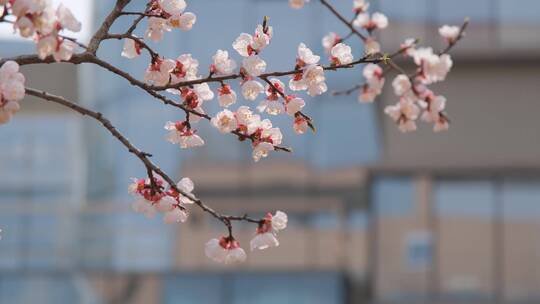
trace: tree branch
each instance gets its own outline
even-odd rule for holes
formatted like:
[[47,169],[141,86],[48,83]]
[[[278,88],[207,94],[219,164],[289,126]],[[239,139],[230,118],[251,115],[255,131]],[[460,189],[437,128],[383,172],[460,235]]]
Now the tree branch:
[[[209,213],[214,217],[222,222],[228,227],[230,226],[230,221],[245,221],[254,223],[258,223],[263,219],[257,219],[251,218],[246,215],[242,216],[234,216],[222,214],[216,211],[194,195],[185,192],[178,188],[172,178],[150,160],[151,154],[142,151],[132,144],[125,136],[121,134],[111,122],[99,112],[93,111],[68,100],[63,97],[50,94],[46,92],[30,88],[26,88],[26,94],[48,101],[56,103],[68,108],[84,116],[88,116],[96,120],[114,136],[120,143],[126,147],[128,151],[136,156],[143,164],[147,170],[161,176],[169,185],[172,189],[191,200],[205,212]],[[149,178],[152,174],[149,173]]]
[[359,32],[353,25],[352,22],[350,22],[333,7],[328,1],[324,0],[320,0],[321,3],[330,10],[331,13],[335,15],[338,19],[350,29],[352,33],[359,37],[362,41],[366,41],[367,39],[364,35]]

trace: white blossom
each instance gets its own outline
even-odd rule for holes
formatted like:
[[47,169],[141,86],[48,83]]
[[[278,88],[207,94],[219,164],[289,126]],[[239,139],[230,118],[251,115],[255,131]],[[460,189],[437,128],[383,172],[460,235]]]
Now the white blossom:
[[251,76],[256,77],[260,75],[265,72],[267,66],[266,62],[256,55],[251,55],[251,56],[244,58],[242,67],[244,68],[247,73]]
[[233,264],[240,263],[245,261],[247,257],[244,250],[240,247],[238,242],[236,240],[223,237],[220,239],[212,239],[206,243],[205,248],[205,255],[212,260],[219,263],[229,264]]
[[272,247],[276,247],[279,246],[279,242],[273,232],[267,232],[265,233],[257,233],[255,237],[250,241],[250,247],[251,251],[254,251],[255,249],[262,250]]
[[358,14],[362,13],[367,11],[369,7],[369,3],[364,0],[354,0],[353,3],[353,10]]
[[353,59],[352,51],[351,47],[343,43],[338,43],[338,44],[334,46],[331,50],[332,62],[336,65],[344,65],[352,63]]
[[58,21],[62,27],[63,28],[73,32],[78,32],[80,31],[82,26],[81,24],[75,17],[69,8],[66,7],[62,4],[60,4],[57,9],[56,15],[58,19]]
[[194,185],[193,181],[189,178],[188,177],[184,177],[178,182],[176,186],[179,190],[183,192],[185,194],[179,193],[179,199],[182,204],[193,204],[194,202],[188,197],[183,194],[193,196],[192,192],[194,189]]
[[259,95],[260,94],[264,92],[264,87],[260,82],[253,80],[247,80],[242,86],[242,93],[245,99],[252,101],[254,101]]
[[457,39],[460,33],[460,28],[457,26],[453,26],[445,25],[440,28],[439,29],[439,34],[449,42],[452,43]]
[[164,223],[169,224],[179,223],[183,223],[187,221],[188,215],[185,210],[182,209],[177,207],[170,211],[166,212],[163,218]]
[[364,28],[369,31],[372,31],[376,29],[385,29],[388,25],[388,19],[383,13],[375,12],[371,16],[367,13],[359,13],[353,22],[353,26]]
[[301,98],[297,97],[290,97],[292,98],[287,98],[285,106],[285,111],[286,111],[288,115],[293,116],[298,112],[302,110],[305,105],[305,101]]
[[221,133],[229,133],[234,130],[237,129],[237,121],[235,117],[235,114],[229,110],[225,109],[217,114],[216,116],[212,118],[211,122],[213,126],[217,128]]
[[204,140],[196,134],[194,130],[187,127],[185,123],[178,122],[176,123],[170,122],[166,122],[165,129],[169,131],[166,140],[173,144],[177,144],[184,149],[201,146],[205,144]]
[[218,89],[218,99],[220,106],[224,107],[228,107],[233,104],[236,103],[237,98],[237,94],[236,93],[230,86],[225,84],[226,85],[224,85]]
[[255,146],[252,153],[252,156],[255,162],[259,162],[261,158],[264,158],[268,156],[269,152],[274,150],[274,146],[270,143],[266,142],[262,142]]
[[25,78],[23,74],[19,72],[19,65],[13,61],[6,61],[0,68],[0,124],[8,123],[20,108],[19,101],[23,99],[25,95]]
[[394,89],[394,91],[397,96],[401,96],[410,91],[412,87],[412,85],[408,76],[403,74],[401,74],[397,76],[396,77],[392,83],[392,85]]
[[229,58],[229,55],[227,51],[220,50],[219,49],[213,57],[213,64],[211,68],[211,69],[215,74],[220,75],[229,75],[233,73],[237,66],[235,61]]
[[339,43],[341,42],[341,38],[336,33],[332,32],[330,32],[322,38],[322,44],[326,52],[326,53],[330,53],[333,47]]
[[124,44],[121,56],[131,59],[138,57],[141,53],[141,47],[139,43],[134,39],[129,39],[129,38],[124,40]]

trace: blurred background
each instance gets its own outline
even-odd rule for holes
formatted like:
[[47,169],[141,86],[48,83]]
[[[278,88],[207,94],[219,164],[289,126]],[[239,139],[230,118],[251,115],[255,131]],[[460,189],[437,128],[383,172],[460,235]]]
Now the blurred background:
[[[238,267],[223,267],[208,260],[203,253],[204,242],[225,232],[221,224],[194,209],[190,221],[181,225],[164,225],[159,218],[149,220],[131,210],[127,187],[130,177],[144,177],[144,167],[96,123],[60,107],[28,97],[21,103],[22,109],[13,122],[0,128],[0,292],[0,303],[227,303],[336,303],[536,303],[540,302],[540,97],[540,0],[372,0],[372,11],[379,10],[390,16],[390,26],[380,37],[385,51],[393,52],[405,38],[418,37],[423,45],[444,46],[436,31],[441,24],[460,24],[467,15],[473,20],[466,38],[452,51],[455,65],[447,80],[434,89],[447,97],[452,126],[449,132],[433,135],[430,125],[422,124],[415,134],[400,134],[393,122],[382,114],[385,105],[397,102],[391,91],[386,92],[372,105],[357,104],[356,95],[333,97],[329,94],[309,100],[305,111],[315,119],[318,134],[294,135],[289,117],[271,118],[285,133],[284,143],[294,148],[294,155],[276,153],[254,165],[250,147],[231,136],[223,136],[203,122],[196,126],[208,145],[186,152],[164,141],[164,121],[183,119],[183,113],[162,105],[121,79],[89,65],[74,66],[67,64],[23,67],[29,86],[61,95],[104,113],[136,145],[153,154],[156,162],[178,180],[185,175],[195,180],[195,194],[222,212],[258,215],[281,209],[289,214],[289,228],[280,235],[281,247],[248,255],[248,262]],[[322,55],[321,37],[331,30],[344,35],[348,30],[316,1],[300,11],[288,9],[287,0],[188,0],[188,10],[196,13],[199,20],[191,32],[172,31],[156,48],[163,55],[174,58],[183,53],[194,53],[204,72],[217,48],[232,50],[231,44],[241,31],[251,33],[265,15],[270,15],[275,34],[272,44],[262,53],[272,71],[292,68],[297,46],[301,41]],[[110,8],[113,1],[63,0],[83,22],[85,29],[78,37],[85,42]],[[99,55],[141,79],[149,59],[145,57],[130,61],[120,56],[122,42],[112,41],[104,43]],[[13,39],[10,26],[1,26],[0,57],[35,52],[32,42]],[[362,81],[361,68],[327,74],[330,89],[345,90]],[[254,232],[252,225],[237,225],[234,233],[246,249]],[[351,13],[351,1],[334,0],[334,4],[342,13]],[[132,23],[126,16],[111,31],[119,34]],[[205,109],[212,114],[219,110],[216,102],[208,102]],[[135,1],[130,10],[140,9],[145,1]],[[353,43],[357,58],[362,51],[360,43]]]

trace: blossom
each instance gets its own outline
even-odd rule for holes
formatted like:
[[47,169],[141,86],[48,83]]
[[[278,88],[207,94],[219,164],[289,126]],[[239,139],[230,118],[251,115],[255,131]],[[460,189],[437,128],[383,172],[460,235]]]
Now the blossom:
[[250,245],[251,251],[254,251],[255,249],[262,250],[272,247],[276,247],[279,246],[279,242],[273,232],[267,232],[265,233],[257,233],[255,237],[251,240]]
[[417,43],[417,39],[411,38],[407,38],[400,46],[400,48],[403,52],[404,50],[405,55],[409,56],[413,56],[416,49],[415,48]]
[[74,42],[70,40],[65,39],[59,42],[56,50],[53,54],[54,59],[58,62],[62,61],[66,61],[70,60],[77,46],[78,45]]
[[322,38],[322,44],[326,52],[326,53],[330,53],[333,47],[342,41],[339,35],[333,32],[330,32]]
[[237,129],[237,121],[234,113],[229,110],[225,109],[217,114],[216,116],[211,119],[211,121],[212,125],[218,129],[221,133],[228,133],[236,129]]
[[179,28],[185,31],[191,30],[196,20],[196,15],[190,12],[184,12],[187,6],[185,0],[154,0],[150,2],[150,8],[145,12],[153,16],[148,18],[148,24],[145,36],[156,42],[162,40],[164,33],[172,30],[172,28]]
[[227,51],[220,50],[219,49],[213,57],[213,63],[211,66],[211,71],[216,74],[219,75],[229,75],[233,73],[237,66],[235,61],[229,58],[229,55]]
[[285,101],[285,111],[286,111],[288,115],[293,116],[298,112],[302,110],[302,109],[305,105],[305,101],[301,98],[293,96],[288,96],[286,100]]
[[416,130],[416,124],[415,122],[418,117],[420,110],[417,105],[412,102],[407,101],[403,102],[399,102],[395,105],[391,106],[387,106],[385,109],[385,113],[391,117],[399,126],[400,132],[408,132]]
[[148,24],[145,36],[155,42],[158,42],[162,40],[165,31],[171,31],[171,28],[167,22],[167,20],[163,18],[159,17],[152,17],[148,18]]
[[56,14],[56,16],[61,27],[70,31],[75,32],[79,32],[81,29],[81,23],[78,21],[70,10],[62,4],[60,4],[57,9]]
[[258,25],[255,31],[255,35],[253,37],[253,41],[252,48],[258,52],[259,52],[267,46],[269,45],[273,34],[273,28],[270,26],[263,27],[263,25]]
[[164,223],[168,224],[179,223],[183,223],[187,221],[188,216],[187,212],[183,209],[181,208],[174,208],[173,210],[166,212],[163,219]]
[[284,230],[287,226],[288,221],[288,217],[287,214],[281,211],[277,211],[275,215],[272,218],[272,228],[276,231]]
[[401,74],[397,76],[396,77],[392,83],[392,85],[394,89],[394,91],[397,96],[401,96],[410,91],[412,87],[412,85],[408,76],[403,74]]
[[177,203],[175,199],[169,196],[165,196],[155,204],[156,210],[159,212],[168,212],[173,210],[176,203]]
[[176,66],[176,62],[170,59],[156,58],[148,67],[144,75],[145,82],[158,86],[162,86],[168,84],[170,80],[170,73],[174,70]]
[[297,63],[295,68],[300,71],[294,75],[289,82],[290,89],[295,91],[308,90],[308,93],[312,96],[319,95],[325,92],[326,90],[324,71],[321,67],[317,65],[321,57],[313,54],[313,52],[302,43],[298,47]]
[[309,0],[289,0],[289,6],[292,8],[296,9],[300,9],[304,7],[305,3],[309,3],[311,1]]
[[[183,196],[173,189],[166,191],[163,178],[152,176],[153,182],[150,178],[144,179],[139,179],[133,178],[131,183],[128,187],[128,192],[137,197],[132,206],[135,211],[143,214],[148,217],[154,217],[157,212],[164,214],[163,221],[168,224],[183,222],[187,220],[188,215],[184,205],[186,201]],[[176,187],[181,190],[180,184],[185,183],[187,179],[191,184],[191,189],[184,189],[186,194],[193,190],[193,184],[189,178],[183,178]]]
[[212,90],[210,88],[208,84],[209,83],[203,83],[194,85],[193,91],[195,92],[195,93],[201,100],[206,101],[211,100],[214,98],[214,94]]
[[296,134],[304,134],[307,130],[309,126],[308,123],[307,119],[301,115],[296,115],[293,125],[293,128]]
[[207,242],[205,246],[205,255],[212,260],[219,263],[229,264],[233,264],[243,262],[246,260],[246,255],[245,251],[241,248],[239,242],[237,241],[232,237],[222,237],[219,239],[212,239]]
[[197,20],[197,18],[195,14],[190,12],[186,12],[180,15],[175,15],[168,19],[168,23],[171,27],[175,28],[179,28],[184,31],[188,31],[192,29]]
[[181,148],[188,148],[200,146],[204,145],[204,140],[195,133],[196,131],[190,128],[186,122],[177,122],[175,123],[168,121],[165,126],[165,129],[169,131],[169,133],[166,138],[170,143],[175,144],[179,144]]
[[260,75],[265,72],[267,66],[266,62],[256,55],[251,55],[251,56],[244,58],[242,67],[247,73],[247,74],[251,76],[256,77]]
[[436,96],[432,93],[425,97],[425,103],[424,107],[427,109],[423,113],[421,119],[427,122],[437,122],[440,120],[441,114],[444,110],[446,105],[446,98],[443,96]]
[[251,251],[256,250],[254,249],[263,250],[271,247],[275,247],[279,246],[279,242],[276,237],[277,232],[286,228],[287,224],[287,216],[284,212],[278,211],[274,216],[269,213],[265,216],[263,220],[259,225],[257,229],[255,237],[251,240],[250,245]]
[[247,80],[242,86],[242,93],[245,99],[252,101],[254,101],[258,96],[260,94],[264,91],[264,87],[260,82],[253,80]]
[[363,71],[363,75],[366,80],[366,84],[363,85],[359,96],[359,102],[373,102],[376,97],[381,94],[384,86],[385,80],[383,76],[383,71],[381,67],[375,64],[371,63],[366,65]]
[[6,61],[0,68],[0,125],[9,122],[15,113],[19,111],[20,107],[18,102],[24,98],[25,92],[25,78],[23,74],[19,72],[19,65],[13,61]]
[[268,156],[269,152],[274,150],[274,146],[270,143],[266,142],[264,142],[257,144],[254,148],[252,154],[252,156],[255,162],[259,162],[261,158],[264,158]]
[[354,0],[353,3],[353,11],[357,14],[359,14],[367,11],[369,7],[369,3],[364,0]]
[[191,54],[182,54],[176,59],[174,67],[170,72],[171,82],[174,84],[186,80],[190,80],[196,78],[197,76],[199,64],[198,60],[194,59]]
[[186,2],[183,0],[159,0],[159,5],[164,12],[171,15],[176,15],[180,14],[184,11],[187,6]]
[[439,34],[444,38],[450,43],[454,43],[457,40],[460,33],[460,28],[457,26],[453,26],[445,25],[440,28],[439,29]]
[[148,218],[152,218],[156,215],[156,211],[152,203],[141,198],[137,200],[132,204],[132,208],[135,212],[143,214]]
[[324,70],[321,66],[315,65],[310,65],[304,70],[303,74],[303,78],[307,87],[308,95],[313,96],[317,96],[322,94],[326,92],[328,88],[325,82],[326,79],[324,74]]
[[265,91],[267,98],[261,102],[257,108],[261,112],[267,111],[266,112],[271,115],[277,115],[283,113],[285,109],[284,105],[281,103],[280,98],[281,95],[284,95],[284,85],[278,78],[273,78],[268,81],[273,85],[268,84]]
[[261,121],[260,116],[255,114],[246,106],[240,106],[235,113],[235,117],[238,125],[238,129],[247,136],[251,136],[253,134],[261,128],[266,127],[266,125],[269,121],[267,120]]
[[246,33],[242,33],[233,43],[233,47],[241,56],[246,57],[250,56],[250,55],[255,53],[255,52],[251,46],[253,42],[253,37],[250,35]]
[[29,18],[25,16],[24,16],[17,19],[14,24],[14,29],[17,29],[22,37],[26,38],[30,37],[34,35],[36,30],[33,21]]
[[222,87],[218,89],[218,99],[220,106],[224,107],[228,107],[233,104],[236,103],[237,97],[237,96],[234,90],[232,90],[230,86],[226,84],[225,83]]
[[306,66],[306,65],[310,65],[317,64],[320,60],[320,56],[314,55],[311,49],[308,48],[304,43],[300,43],[298,47],[297,54],[297,68],[302,68]]
[[131,39],[129,38],[124,40],[124,44],[121,56],[131,59],[138,57],[141,54],[142,48],[141,44],[135,39]]
[[376,39],[372,37],[368,37],[365,42],[364,44],[365,52],[369,54],[373,54],[380,53],[381,51],[381,47],[379,42],[375,40]]
[[388,19],[383,13],[375,12],[371,16],[367,13],[359,13],[353,22],[353,25],[357,27],[361,27],[369,31],[372,31],[376,29],[385,29],[388,25]]
[[447,54],[440,55],[434,54],[432,48],[420,48],[414,51],[413,56],[415,62],[421,69],[421,81],[425,84],[429,84],[445,80],[446,76],[450,70],[453,64],[451,57]]
[[273,30],[272,27],[268,26],[264,28],[262,25],[258,25],[253,36],[249,34],[245,33],[241,33],[239,37],[233,42],[233,47],[241,56],[246,57],[257,54],[269,44],[272,37]]
[[283,104],[278,100],[272,99],[266,99],[262,101],[261,101],[258,107],[256,108],[261,112],[265,112],[271,115],[278,115],[284,112],[285,108]]
[[351,47],[343,43],[339,43],[333,47],[330,52],[333,65],[346,65],[352,63],[353,59],[352,51]]
[[178,196],[179,201],[183,204],[192,204],[194,203],[192,199],[189,196],[193,197],[192,191],[194,190],[194,185],[193,181],[189,178],[188,177],[184,177],[178,182],[176,186],[179,190],[183,192],[184,193],[179,193]]

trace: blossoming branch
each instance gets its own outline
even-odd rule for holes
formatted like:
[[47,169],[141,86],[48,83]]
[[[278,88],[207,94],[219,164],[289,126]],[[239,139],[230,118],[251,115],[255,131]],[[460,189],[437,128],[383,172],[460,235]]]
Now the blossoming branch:
[[[193,54],[181,54],[176,58],[166,58],[152,48],[174,30],[190,31],[197,21],[197,15],[187,11],[187,3],[183,0],[151,0],[139,11],[125,11],[131,0],[116,0],[112,9],[86,45],[69,36],[69,32],[80,32],[82,25],[67,7],[60,5],[54,8],[49,0],[0,0],[0,22],[13,24],[14,34],[33,40],[36,45],[36,54],[22,55],[12,58],[0,59],[0,125],[8,123],[20,109],[20,102],[26,94],[61,105],[97,121],[143,163],[147,177],[133,180],[127,189],[135,198],[132,209],[149,217],[161,214],[166,224],[182,223],[188,220],[190,207],[197,206],[224,224],[228,231],[223,236],[207,241],[204,252],[211,260],[227,264],[244,261],[247,255],[233,235],[233,222],[244,221],[257,225],[250,245],[251,250],[262,250],[280,245],[276,234],[287,227],[287,215],[281,210],[259,219],[248,217],[222,214],[209,206],[193,194],[196,185],[188,177],[176,182],[151,160],[152,155],[137,148],[101,113],[81,106],[60,96],[31,88],[25,88],[25,78],[19,71],[19,65],[25,65],[61,62],[96,65],[125,80],[162,104],[179,109],[184,116],[179,120],[164,122],[166,140],[182,149],[196,148],[205,144],[205,140],[197,133],[197,124],[205,120],[219,132],[250,143],[253,159],[256,163],[274,151],[293,152],[290,148],[282,145],[285,140],[280,128],[272,123],[271,118],[280,115],[289,115],[292,128],[298,136],[316,128],[315,123],[306,112],[310,106],[302,96],[303,92],[313,98],[329,91],[326,82],[327,72],[353,68],[363,65],[363,81],[354,87],[334,94],[348,94],[357,93],[359,102],[374,102],[382,92],[387,77],[395,73],[392,86],[399,102],[384,110],[403,132],[415,131],[419,120],[432,124],[435,132],[449,129],[449,118],[445,111],[447,99],[431,90],[428,86],[444,80],[454,64],[448,52],[464,37],[468,21],[461,26],[442,26],[438,32],[448,46],[438,53],[430,47],[420,47],[417,39],[407,38],[396,51],[386,54],[375,35],[389,26],[389,19],[381,12],[369,13],[369,2],[362,0],[352,0],[352,18],[347,18],[327,0],[320,0],[321,4],[350,31],[344,34],[330,32],[321,39],[326,54],[315,54],[306,43],[299,43],[296,54],[291,54],[291,69],[284,71],[271,71],[264,59],[264,50],[270,46],[274,36],[274,28],[267,17],[249,33],[240,33],[231,44],[232,49],[217,49],[208,67],[201,66]],[[123,49],[120,55],[129,60],[135,60],[144,52],[148,52],[150,59],[147,68],[138,75],[131,75],[97,56],[97,52],[103,42],[109,40],[123,40]],[[110,33],[111,26],[120,18],[132,18],[132,25],[122,33]],[[394,60],[399,57],[410,59],[417,67],[409,73]],[[222,109],[216,113],[207,114],[205,104],[215,99]],[[353,50],[347,41],[354,38],[360,39],[364,46],[363,50]],[[302,9],[309,0],[289,0],[290,8]],[[241,86],[238,93],[232,88],[235,82]],[[137,31],[145,21],[146,30]],[[242,96],[245,103],[236,107]]]

